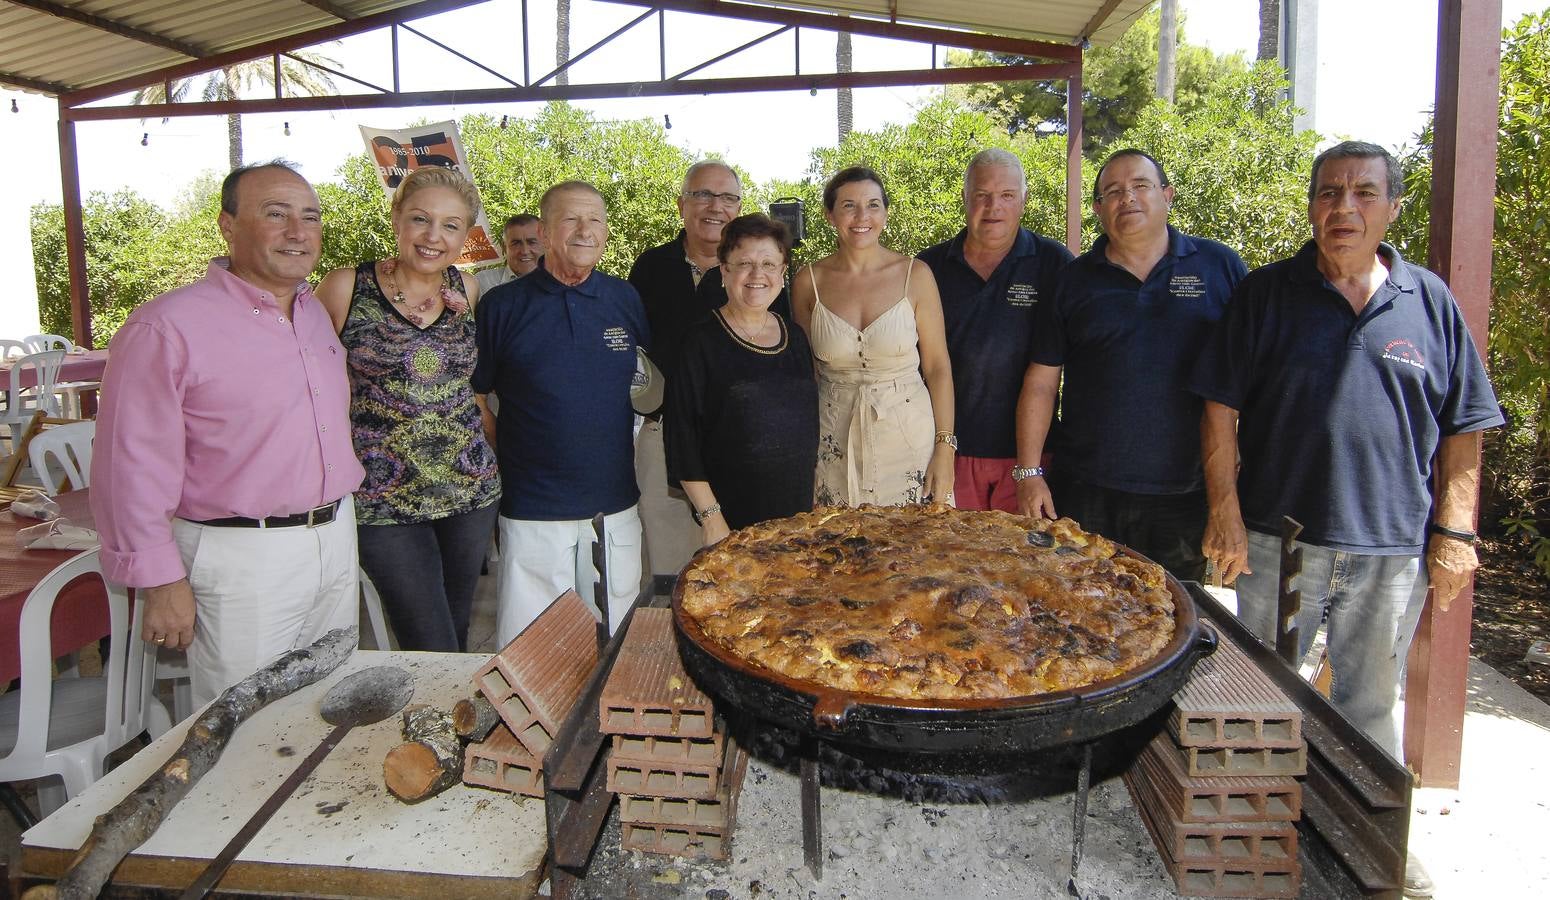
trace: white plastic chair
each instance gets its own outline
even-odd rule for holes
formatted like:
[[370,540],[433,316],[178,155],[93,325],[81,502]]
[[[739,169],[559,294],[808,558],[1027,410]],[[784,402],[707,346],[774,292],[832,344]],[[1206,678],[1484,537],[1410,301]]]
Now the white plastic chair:
[[69,339],[62,336],[51,334],[36,334],[23,337],[22,342],[27,347],[29,352],[34,353],[57,349],[69,352],[75,348],[75,344]]
[[375,649],[380,650],[394,649],[391,644],[379,593],[363,569],[359,573],[363,603],[371,629]]
[[6,360],[16,357],[24,356],[31,352],[25,343],[19,340],[5,339],[0,339],[0,360]]
[[[10,370],[4,409],[0,413],[0,423],[10,427],[10,439],[13,450],[19,442],[23,430],[37,411],[42,410],[47,415],[57,417],[62,414],[55,393],[58,372],[66,351],[62,350],[52,350],[26,355],[15,361]],[[22,387],[22,374],[30,370],[34,373],[33,386]]]
[[[102,576],[98,550],[80,554],[57,567],[40,581],[23,604],[20,622],[21,689],[0,696],[0,749],[7,753],[0,761],[0,781],[48,779],[38,787],[39,804],[45,817],[103,775],[106,756],[147,730],[154,739],[171,726],[167,710],[153,697],[153,649],[140,639],[140,606],[131,614],[125,589],[105,582],[110,621],[110,649],[100,677],[51,678],[51,614],[60,591],[75,578],[92,573]],[[57,776],[64,784],[55,784],[51,776]]]
[[[84,421],[42,430],[33,436],[28,445],[29,461],[34,474],[42,484],[44,492],[52,496],[67,482],[74,489],[88,488],[95,431],[95,421]],[[62,477],[60,481],[55,480],[50,461],[61,471]]]

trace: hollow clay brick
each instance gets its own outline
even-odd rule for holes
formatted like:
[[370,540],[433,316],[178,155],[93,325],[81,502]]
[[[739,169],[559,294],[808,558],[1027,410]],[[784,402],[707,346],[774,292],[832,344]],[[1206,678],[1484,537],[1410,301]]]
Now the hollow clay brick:
[[532,757],[542,758],[559,726],[576,701],[597,662],[596,621],[586,605],[574,591],[567,591],[474,675],[474,685],[495,706],[506,726]]
[[692,681],[682,666],[673,632],[672,611],[668,609],[644,608],[636,610],[600,698],[600,729],[603,733],[686,738],[710,738],[714,731],[714,712],[710,700]]

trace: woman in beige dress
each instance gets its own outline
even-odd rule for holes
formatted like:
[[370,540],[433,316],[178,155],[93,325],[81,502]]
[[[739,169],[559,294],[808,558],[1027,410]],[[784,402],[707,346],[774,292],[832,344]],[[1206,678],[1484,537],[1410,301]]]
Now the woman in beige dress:
[[879,174],[866,167],[850,167],[836,174],[824,188],[825,216],[837,232],[837,251],[800,271],[792,280],[793,318],[809,336],[818,374],[820,439],[814,491],[817,504],[839,505],[920,503],[931,499],[951,503],[954,472],[954,396],[940,300],[932,273],[923,263],[883,247],[879,240],[887,222],[889,199]]

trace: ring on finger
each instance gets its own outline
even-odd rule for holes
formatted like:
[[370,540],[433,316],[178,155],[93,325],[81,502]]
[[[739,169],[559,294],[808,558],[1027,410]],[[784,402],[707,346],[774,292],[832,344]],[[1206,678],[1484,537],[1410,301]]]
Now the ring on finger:
[[166,642],[167,638],[165,635],[157,635],[153,637],[153,641],[158,644],[162,644]]

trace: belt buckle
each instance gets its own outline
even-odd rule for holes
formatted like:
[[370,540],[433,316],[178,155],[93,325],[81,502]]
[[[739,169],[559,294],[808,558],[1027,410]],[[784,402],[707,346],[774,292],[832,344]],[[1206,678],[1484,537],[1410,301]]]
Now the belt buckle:
[[328,523],[315,521],[317,514],[326,507],[321,506],[308,510],[305,527],[309,529],[315,528]]

